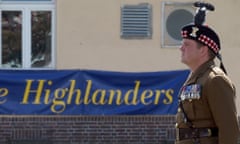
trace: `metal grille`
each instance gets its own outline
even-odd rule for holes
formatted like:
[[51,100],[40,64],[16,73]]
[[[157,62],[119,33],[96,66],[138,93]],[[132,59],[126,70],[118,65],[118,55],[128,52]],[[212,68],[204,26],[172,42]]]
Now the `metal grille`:
[[145,4],[131,5],[124,5],[121,9],[121,37],[124,38],[151,38],[152,34],[152,22],[151,17],[152,13],[152,9],[151,5],[147,4],[143,3]]

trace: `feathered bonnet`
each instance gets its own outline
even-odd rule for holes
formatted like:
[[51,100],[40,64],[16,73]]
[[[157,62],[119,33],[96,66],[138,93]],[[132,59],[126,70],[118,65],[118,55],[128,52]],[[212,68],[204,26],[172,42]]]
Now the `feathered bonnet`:
[[220,41],[220,40],[216,32],[208,26],[204,25],[203,25],[205,20],[206,12],[207,11],[214,11],[214,6],[208,3],[199,2],[195,2],[194,5],[194,6],[198,8],[195,16],[194,17],[194,22],[195,23],[184,26],[181,31],[182,38],[185,38],[195,40],[207,46],[216,56],[220,61],[220,68],[226,73],[227,73],[225,68],[222,62],[221,54],[219,52],[221,48]]

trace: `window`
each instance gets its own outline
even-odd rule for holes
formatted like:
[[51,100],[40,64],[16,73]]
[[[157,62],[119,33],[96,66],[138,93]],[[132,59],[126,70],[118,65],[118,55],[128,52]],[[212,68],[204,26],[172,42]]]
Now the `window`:
[[124,38],[151,38],[152,34],[152,6],[146,3],[140,3],[142,4],[134,5],[124,5],[121,9],[121,37]]
[[54,7],[54,2],[51,0],[2,0],[1,5],[0,13],[1,23],[1,27],[0,31],[1,35],[0,56],[0,68],[18,68],[22,69],[41,68],[55,68],[54,57]]

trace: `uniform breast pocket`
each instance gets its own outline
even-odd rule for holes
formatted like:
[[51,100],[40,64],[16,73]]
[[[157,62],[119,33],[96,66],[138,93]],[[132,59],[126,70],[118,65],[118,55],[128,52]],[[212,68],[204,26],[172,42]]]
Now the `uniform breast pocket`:
[[187,101],[183,101],[183,107],[186,114],[190,120],[196,119],[195,118],[195,114],[194,103],[186,100]]

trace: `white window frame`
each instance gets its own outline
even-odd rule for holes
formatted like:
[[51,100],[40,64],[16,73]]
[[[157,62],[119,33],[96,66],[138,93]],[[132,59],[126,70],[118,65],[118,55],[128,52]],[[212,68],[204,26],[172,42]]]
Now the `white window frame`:
[[[0,68],[9,69],[54,69],[56,68],[55,51],[56,51],[55,42],[56,38],[55,37],[55,28],[56,30],[55,23],[55,17],[56,19],[55,12],[55,5],[54,0],[48,1],[43,1],[35,2],[37,1],[32,2],[28,0],[29,1],[18,2],[20,1],[4,1],[4,2],[0,0],[0,19],[2,19],[2,11],[21,11],[23,16],[22,23],[22,67],[20,68],[6,68],[2,67],[2,60],[1,56],[2,52],[2,39],[0,39]],[[38,67],[40,68],[31,67],[31,11],[51,11],[52,15],[51,24],[51,31],[52,29],[51,38],[51,64],[47,67]],[[2,34],[2,26],[0,22],[0,34]]]

